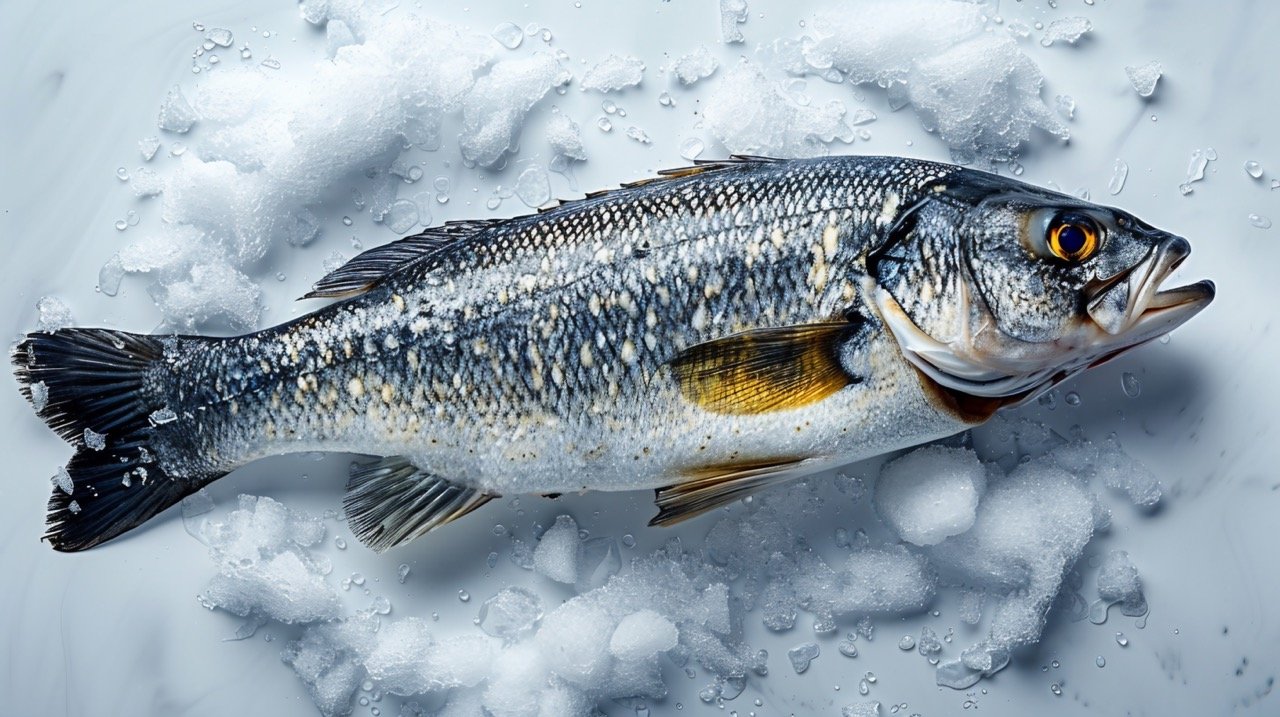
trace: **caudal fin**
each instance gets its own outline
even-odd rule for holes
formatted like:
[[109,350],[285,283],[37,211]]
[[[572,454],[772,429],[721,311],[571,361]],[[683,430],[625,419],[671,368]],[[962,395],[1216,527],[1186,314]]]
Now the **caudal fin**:
[[[162,339],[112,330],[75,328],[29,334],[15,349],[12,357],[21,393],[31,402],[40,418],[77,449],[63,473],[59,472],[48,504],[46,538],[56,550],[68,552],[84,550],[134,528],[205,484],[206,480],[176,480],[165,473],[152,442],[166,414],[149,387],[164,379]],[[152,417],[159,410],[160,422]]]

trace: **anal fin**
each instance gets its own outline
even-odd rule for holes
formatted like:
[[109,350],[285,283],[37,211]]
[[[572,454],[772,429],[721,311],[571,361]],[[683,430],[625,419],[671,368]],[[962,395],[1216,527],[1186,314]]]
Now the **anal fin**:
[[796,470],[807,460],[799,458],[779,458],[759,461],[711,466],[698,469],[687,480],[657,489],[655,500],[659,513],[648,523],[652,526],[670,526],[727,504],[772,485],[799,477],[801,471]]
[[352,466],[343,503],[350,529],[362,543],[376,552],[403,544],[469,513],[497,496],[483,493],[477,489],[425,474],[402,456],[390,456],[371,462]]

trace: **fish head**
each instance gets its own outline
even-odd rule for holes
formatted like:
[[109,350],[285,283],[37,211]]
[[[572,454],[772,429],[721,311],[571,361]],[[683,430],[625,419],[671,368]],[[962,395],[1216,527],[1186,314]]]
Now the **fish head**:
[[986,173],[962,170],[936,183],[923,199],[899,213],[879,246],[866,258],[876,306],[907,359],[938,386],[964,396],[998,400],[1000,405],[1024,401],[1079,372],[1173,330],[1206,307],[1215,296],[1214,284],[1208,280],[1174,288],[1161,288],[1190,252],[1188,240],[1153,227],[1131,214]]

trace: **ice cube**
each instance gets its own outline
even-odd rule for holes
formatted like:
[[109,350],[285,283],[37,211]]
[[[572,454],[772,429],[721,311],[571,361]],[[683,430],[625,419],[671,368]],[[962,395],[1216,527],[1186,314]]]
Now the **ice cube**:
[[556,154],[573,160],[584,161],[587,157],[582,142],[580,126],[564,113],[555,111],[548,120],[546,138],[552,149]]
[[532,631],[543,616],[542,600],[529,590],[518,587],[508,587],[499,591],[482,604],[478,617],[480,627],[487,634],[507,640],[515,640]]
[[930,446],[912,452],[885,465],[876,484],[874,501],[877,512],[891,530],[905,541],[922,546],[934,545],[949,537],[967,531],[974,523],[978,504],[985,486],[985,468],[971,449]]
[[678,629],[667,618],[652,610],[644,609],[623,617],[619,622],[609,642],[609,651],[618,659],[630,661],[642,660],[675,647],[678,641]]
[[536,572],[557,582],[572,584],[577,581],[580,544],[577,524],[570,515],[557,516],[555,524],[542,535],[533,553],[533,567]]
[[71,310],[63,300],[55,296],[48,295],[40,298],[36,305],[38,316],[38,323],[41,331],[50,332],[73,325],[74,321]]
[[1041,41],[1041,45],[1047,47],[1057,42],[1063,42],[1074,45],[1086,34],[1092,30],[1092,24],[1087,18],[1079,16],[1071,16],[1054,20],[1049,24]]
[[723,43],[727,44],[742,43],[744,39],[739,25],[747,21],[749,9],[746,0],[719,0],[721,37]]
[[796,646],[788,650],[788,658],[797,674],[802,674],[808,669],[813,659],[817,658],[820,653],[820,648],[816,643],[808,642]]
[[83,432],[83,441],[86,447],[92,450],[99,451],[103,450],[106,446],[106,434],[98,433],[86,427]]
[[1158,61],[1152,61],[1142,65],[1132,66],[1126,66],[1125,71],[1133,88],[1143,98],[1152,97],[1163,72],[1163,65]]
[[150,161],[157,153],[161,145],[159,138],[154,136],[149,136],[139,140],[138,145],[140,153],[144,161]]
[[611,54],[586,72],[581,81],[581,88],[606,93],[616,91],[641,84],[645,67],[641,60],[632,56],[623,56]]
[[187,133],[197,121],[199,117],[180,87],[175,85],[170,90],[161,106],[156,125],[162,130],[177,133]]
[[719,66],[719,62],[706,46],[701,45],[693,51],[679,58],[671,67],[671,72],[682,85],[688,86],[713,75]]
[[336,625],[310,626],[297,641],[290,642],[280,658],[290,666],[304,683],[313,702],[324,717],[334,717],[350,714],[352,697],[365,674],[363,666],[358,663],[356,656],[340,637],[341,633]]

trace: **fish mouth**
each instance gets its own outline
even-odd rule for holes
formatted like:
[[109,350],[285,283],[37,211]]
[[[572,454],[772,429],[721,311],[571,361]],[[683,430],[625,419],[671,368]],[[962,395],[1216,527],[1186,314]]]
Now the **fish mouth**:
[[[1023,403],[1089,367],[1100,365],[1133,348],[1167,334],[1206,308],[1216,295],[1214,282],[1206,280],[1167,289],[1160,288],[1191,253],[1187,240],[1171,236],[1155,245],[1147,257],[1131,268],[1085,288],[1085,312],[1063,336],[1050,342],[1034,343],[1017,340],[994,331],[986,306],[972,306],[983,300],[964,291],[964,312],[970,323],[957,339],[944,343],[930,337],[915,325],[887,290],[876,288],[876,305],[906,358],[933,383],[947,390],[967,396],[1002,400],[1007,404]],[[974,321],[975,315],[988,317]]]

